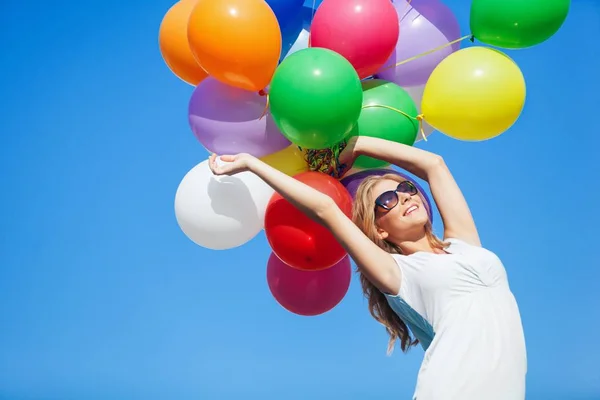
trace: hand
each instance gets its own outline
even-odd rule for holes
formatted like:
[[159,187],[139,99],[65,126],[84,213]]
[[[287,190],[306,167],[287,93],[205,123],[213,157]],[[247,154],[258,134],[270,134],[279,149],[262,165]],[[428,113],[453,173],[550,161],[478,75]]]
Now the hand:
[[356,147],[358,138],[357,136],[352,136],[354,137],[349,138],[346,145],[338,157],[340,166],[344,166],[339,177],[343,177],[352,167],[358,155],[356,151]]
[[223,155],[219,158],[225,163],[217,163],[217,155],[213,153],[209,159],[209,167],[214,175],[234,175],[238,173],[248,171],[250,163],[253,158],[250,154],[242,153],[235,155]]

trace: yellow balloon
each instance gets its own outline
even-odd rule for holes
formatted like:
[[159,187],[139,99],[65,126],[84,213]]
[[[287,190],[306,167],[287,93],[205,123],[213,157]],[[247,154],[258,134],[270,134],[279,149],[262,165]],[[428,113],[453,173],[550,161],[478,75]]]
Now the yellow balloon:
[[490,139],[501,134],[511,127],[519,117],[523,109],[526,95],[526,87],[523,75],[517,64],[505,54],[495,49],[475,46],[459,50],[446,58],[435,68],[427,82],[424,90],[421,107],[424,120],[441,132],[453,138],[468,141],[478,141]]
[[262,161],[276,169],[290,176],[293,176],[300,173],[308,171],[308,165],[304,157],[305,153],[299,149],[296,145],[289,145],[287,148],[260,158]]

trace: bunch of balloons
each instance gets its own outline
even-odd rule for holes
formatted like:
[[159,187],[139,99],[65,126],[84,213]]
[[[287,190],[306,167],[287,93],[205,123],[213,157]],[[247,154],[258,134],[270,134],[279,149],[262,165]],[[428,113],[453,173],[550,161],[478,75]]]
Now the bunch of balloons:
[[[207,152],[222,154],[248,153],[333,198],[340,208],[349,216],[356,186],[367,176],[395,172],[385,162],[367,157],[357,158],[354,169],[341,178],[335,157],[351,136],[378,137],[412,146],[435,130],[458,140],[479,141],[493,138],[508,130],[519,117],[525,102],[525,80],[518,65],[501,49],[522,49],[542,43],[557,32],[567,17],[571,0],[471,0],[470,33],[461,37],[461,28],[452,10],[439,0],[180,0],[166,12],[159,30],[160,51],[166,64],[177,77],[193,86],[188,111],[190,129]],[[347,253],[327,230],[310,220],[253,174],[246,172],[230,176],[213,176],[206,160],[193,167],[180,182],[175,198],[175,213],[180,228],[196,245],[222,251],[243,245],[263,231],[272,250],[266,266],[268,286],[276,300],[286,309],[300,315],[319,315],[333,308],[344,298],[350,283],[350,264]],[[464,39],[481,43],[461,49]],[[419,190],[430,209],[430,202],[423,190]]]

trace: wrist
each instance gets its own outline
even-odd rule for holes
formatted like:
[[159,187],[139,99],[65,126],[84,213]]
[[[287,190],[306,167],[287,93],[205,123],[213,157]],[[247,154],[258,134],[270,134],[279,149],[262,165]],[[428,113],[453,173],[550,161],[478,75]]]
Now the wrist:
[[356,136],[355,139],[353,150],[353,155],[356,157],[366,154],[368,142],[368,137],[360,136]]
[[262,161],[257,158],[251,155],[247,155],[246,162],[246,168],[250,171],[255,173],[261,162]]

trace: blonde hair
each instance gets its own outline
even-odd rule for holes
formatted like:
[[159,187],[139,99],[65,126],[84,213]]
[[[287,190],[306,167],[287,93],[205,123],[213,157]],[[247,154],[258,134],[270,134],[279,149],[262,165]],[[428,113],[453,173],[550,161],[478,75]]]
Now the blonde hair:
[[[358,271],[364,295],[368,300],[369,313],[380,323],[384,326],[389,336],[387,351],[388,355],[392,353],[396,340],[400,340],[400,346],[403,352],[407,352],[411,347],[417,345],[420,341],[412,338],[406,324],[391,308],[384,294],[369,281],[363,274]],[[401,248],[393,243],[378,237],[375,221],[375,207],[372,197],[374,186],[382,180],[392,180],[398,182],[404,181],[404,177],[394,174],[387,174],[382,176],[370,176],[364,179],[358,187],[353,206],[353,221],[370,240],[389,253],[396,254],[402,254]],[[424,226],[426,236],[432,247],[442,249],[448,245],[434,235],[430,220]],[[420,197],[424,200],[423,195],[419,193]]]

